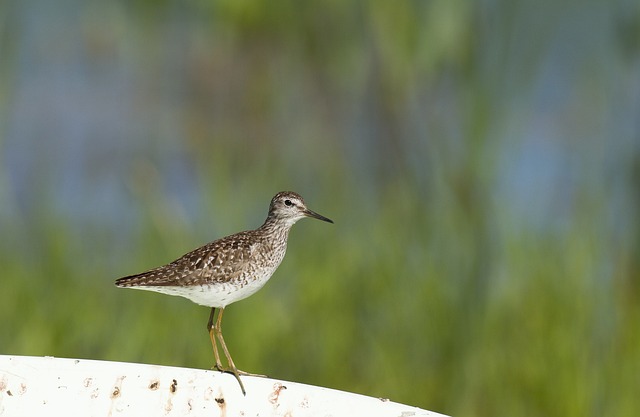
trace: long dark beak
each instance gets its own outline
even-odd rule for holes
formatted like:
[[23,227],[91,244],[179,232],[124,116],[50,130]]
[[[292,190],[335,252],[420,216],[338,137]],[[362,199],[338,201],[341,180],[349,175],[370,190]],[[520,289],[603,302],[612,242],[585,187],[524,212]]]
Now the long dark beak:
[[321,215],[308,209],[305,209],[303,213],[308,217],[310,217],[327,222],[331,223],[335,223],[332,220]]

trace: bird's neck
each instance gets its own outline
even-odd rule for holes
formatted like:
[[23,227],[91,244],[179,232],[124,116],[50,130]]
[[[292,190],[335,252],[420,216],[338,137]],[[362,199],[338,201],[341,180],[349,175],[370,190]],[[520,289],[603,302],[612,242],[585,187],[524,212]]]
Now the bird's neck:
[[263,225],[259,228],[262,232],[271,236],[276,239],[282,239],[286,240],[293,223],[289,223],[284,220],[269,216],[265,221]]

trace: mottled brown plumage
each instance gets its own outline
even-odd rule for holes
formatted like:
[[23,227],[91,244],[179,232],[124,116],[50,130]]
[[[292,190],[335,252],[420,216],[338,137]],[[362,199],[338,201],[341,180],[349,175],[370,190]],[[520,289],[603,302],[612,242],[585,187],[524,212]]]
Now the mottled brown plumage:
[[[293,192],[279,192],[271,201],[267,218],[262,226],[257,229],[238,233],[212,242],[190,252],[170,263],[142,273],[121,278],[116,281],[117,287],[140,289],[185,297],[196,303],[212,308],[207,328],[212,342],[217,369],[223,371],[231,370],[237,378],[244,394],[244,387],[239,377],[240,371],[235,367],[224,342],[221,331],[221,320],[224,309],[227,305],[245,298],[255,293],[268,281],[283,259],[286,252],[287,240],[290,229],[297,221],[304,217],[310,217],[333,223],[331,220],[308,209],[301,196]],[[229,363],[229,369],[223,368],[218,353],[214,335],[218,338]],[[214,325],[214,311],[219,308],[218,317]]]

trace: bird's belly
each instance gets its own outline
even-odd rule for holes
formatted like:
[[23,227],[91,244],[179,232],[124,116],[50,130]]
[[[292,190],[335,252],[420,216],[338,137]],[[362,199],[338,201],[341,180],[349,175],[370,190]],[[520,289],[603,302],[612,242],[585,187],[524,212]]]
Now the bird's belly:
[[229,282],[218,282],[209,284],[185,286],[155,286],[133,287],[132,288],[142,289],[170,295],[181,296],[201,305],[210,307],[223,308],[230,304],[248,297],[256,292],[263,287],[272,275],[273,271],[265,271],[265,273],[248,277],[242,277],[236,280]]

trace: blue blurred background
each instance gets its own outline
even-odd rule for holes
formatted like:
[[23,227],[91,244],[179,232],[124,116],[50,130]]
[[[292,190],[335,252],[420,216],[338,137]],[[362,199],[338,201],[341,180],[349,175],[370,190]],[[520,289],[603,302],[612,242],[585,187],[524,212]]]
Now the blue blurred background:
[[208,241],[262,224],[272,195],[288,188],[303,195],[312,209],[335,220],[335,226],[306,219],[292,230],[287,258],[267,286],[253,297],[227,308],[224,337],[239,368],[275,377],[387,398],[452,415],[495,416],[505,415],[536,416],[634,415],[640,407],[640,220],[640,4],[636,1],[353,1],[301,2],[281,0],[81,1],[9,0],[0,3],[0,353],[87,358],[209,368],[214,362],[205,328],[209,310],[180,298],[114,288],[114,279],[165,263]]

